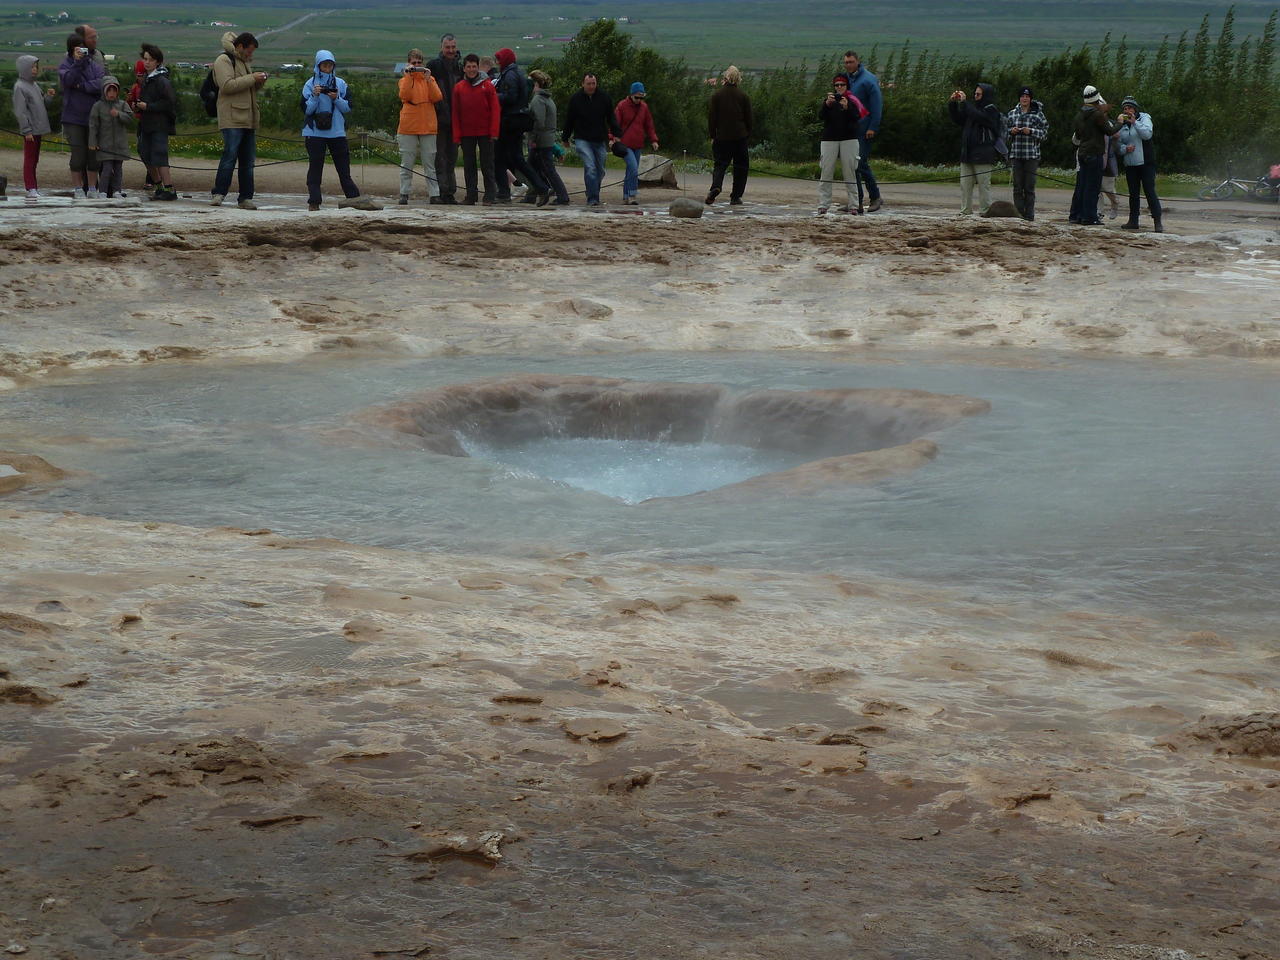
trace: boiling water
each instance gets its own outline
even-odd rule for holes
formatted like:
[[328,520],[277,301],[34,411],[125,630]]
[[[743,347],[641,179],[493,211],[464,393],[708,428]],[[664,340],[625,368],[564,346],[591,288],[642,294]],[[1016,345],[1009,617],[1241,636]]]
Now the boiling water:
[[[1031,369],[909,360],[870,364],[806,357],[649,355],[630,357],[317,362],[284,366],[174,367],[113,373],[0,396],[1,446],[33,452],[86,475],[50,491],[18,494],[23,504],[131,519],[250,527],[408,548],[526,555],[578,550],[664,560],[886,576],[946,584],[978,596],[1159,614],[1192,627],[1264,633],[1273,628],[1280,574],[1280,430],[1276,416],[1280,387],[1268,371],[1227,363],[1051,360]],[[633,505],[639,499],[683,493],[791,465],[751,450],[583,441],[543,442],[525,449],[473,447],[472,459],[335,441],[336,431],[353,412],[428,388],[498,375],[531,372],[723,383],[741,390],[904,386],[987,398],[993,410],[936,433],[940,456],[922,470],[878,485],[748,503],[669,500]]]

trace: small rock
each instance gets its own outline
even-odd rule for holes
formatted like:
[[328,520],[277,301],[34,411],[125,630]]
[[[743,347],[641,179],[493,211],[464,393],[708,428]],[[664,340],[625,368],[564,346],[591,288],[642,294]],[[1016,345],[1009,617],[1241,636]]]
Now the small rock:
[[7,953],[16,955],[26,953],[28,948],[19,942],[13,941],[6,946],[5,951]]
[[1020,216],[1014,204],[1009,201],[1001,200],[997,200],[992,202],[988,208],[981,216],[991,218],[1018,218]]
[[616,721],[608,718],[575,718],[564,722],[561,727],[571,739],[586,739],[591,742],[611,742],[623,738],[628,732],[624,726]]
[[674,200],[670,206],[668,212],[671,216],[679,218],[702,218],[705,209],[704,204],[692,199],[682,197]]
[[45,706],[58,702],[59,698],[43,688],[34,685],[14,682],[0,683],[0,702],[5,702],[37,706]]

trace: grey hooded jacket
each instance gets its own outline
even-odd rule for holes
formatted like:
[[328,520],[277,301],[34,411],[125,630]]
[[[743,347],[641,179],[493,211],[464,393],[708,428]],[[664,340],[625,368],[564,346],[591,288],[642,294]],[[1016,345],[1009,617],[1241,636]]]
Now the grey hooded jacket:
[[30,54],[17,57],[18,79],[15,83],[13,93],[13,108],[19,131],[23,135],[43,136],[49,134],[51,130],[44,93],[36,82],[31,79],[31,68],[40,59]]
[[[98,160],[126,160],[130,156],[129,145],[129,131],[135,121],[132,109],[121,96],[114,100],[100,99],[89,113],[88,147],[98,150]],[[115,86],[119,91],[119,84],[114,77],[108,74],[103,79],[104,96],[108,86]],[[117,111],[117,117],[110,116],[113,109]]]

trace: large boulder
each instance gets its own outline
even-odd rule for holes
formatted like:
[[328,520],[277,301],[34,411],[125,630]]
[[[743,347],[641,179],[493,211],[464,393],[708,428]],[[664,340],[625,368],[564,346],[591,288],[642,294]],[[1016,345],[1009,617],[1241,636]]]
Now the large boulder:
[[678,189],[678,184],[674,161],[670,159],[657,154],[641,155],[638,174],[640,186],[656,187],[660,186],[672,189]]

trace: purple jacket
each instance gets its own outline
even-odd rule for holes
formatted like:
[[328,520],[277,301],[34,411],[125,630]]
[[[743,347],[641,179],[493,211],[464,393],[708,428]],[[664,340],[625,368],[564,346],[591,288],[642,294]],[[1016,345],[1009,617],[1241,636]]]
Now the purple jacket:
[[60,82],[63,94],[62,123],[88,125],[90,112],[94,104],[100,99],[102,80],[106,73],[105,66],[95,57],[85,57],[77,61],[72,54],[68,54],[58,67]]

